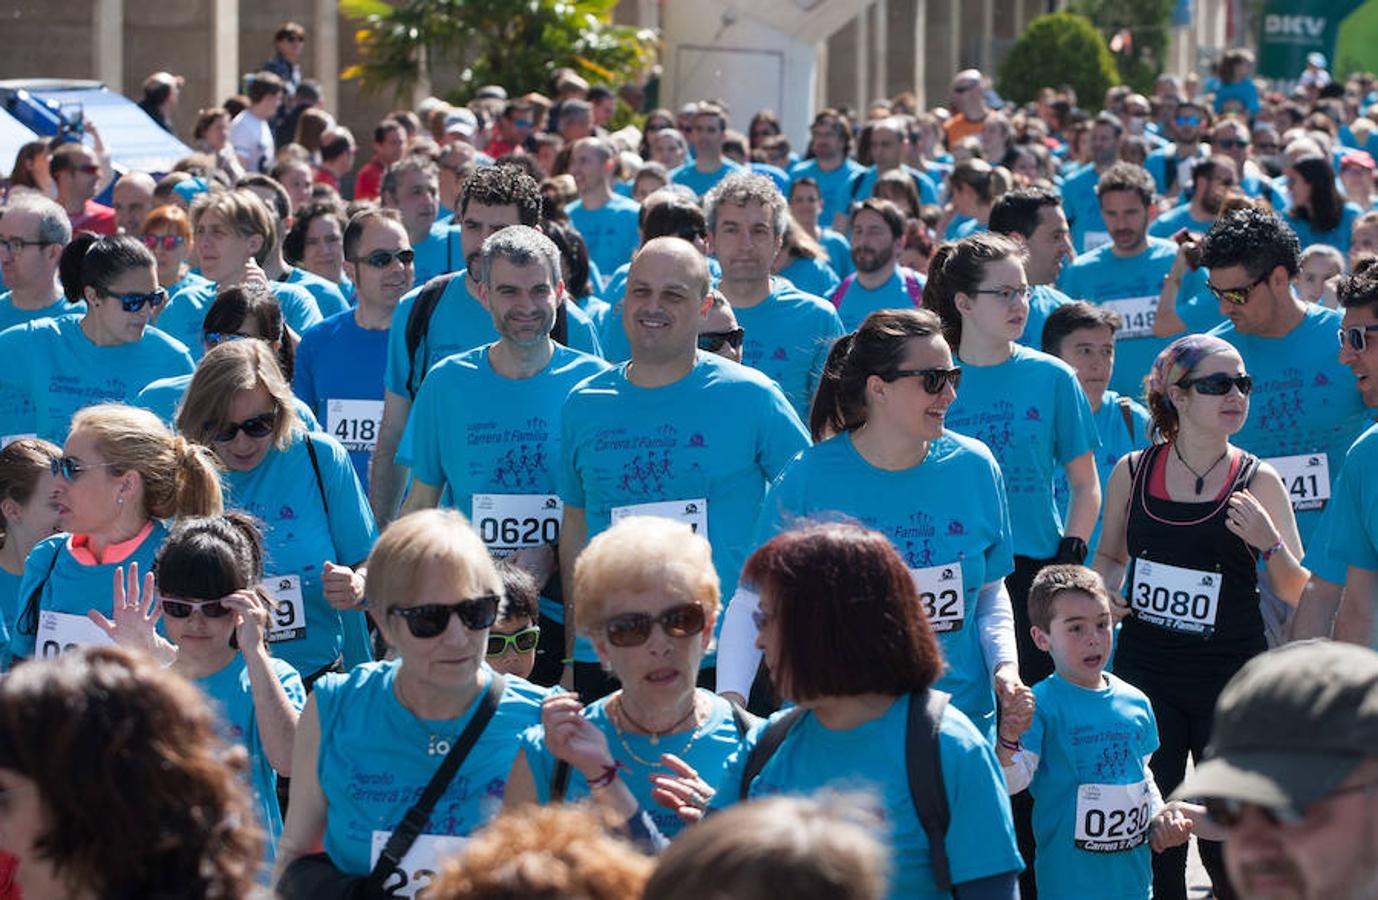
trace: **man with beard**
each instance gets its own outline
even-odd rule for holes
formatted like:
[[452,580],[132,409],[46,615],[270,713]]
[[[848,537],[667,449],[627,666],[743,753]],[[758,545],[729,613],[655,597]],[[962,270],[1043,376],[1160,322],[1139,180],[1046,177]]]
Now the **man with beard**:
[[1069,302],[1069,298],[1053,286],[1064,264],[1072,252],[1069,227],[1056,193],[1046,188],[1022,188],[1003,195],[993,208],[988,225],[993,233],[1002,234],[1019,242],[1025,249],[1024,269],[1027,280],[1032,289],[1029,301],[1029,311],[1024,331],[1018,342],[1033,349],[1043,349],[1043,327],[1048,317],[1055,309]]
[[1147,236],[1148,218],[1154,192],[1152,177],[1142,167],[1122,162],[1112,166],[1098,179],[1097,192],[1101,215],[1110,231],[1111,243],[1079,255],[1061,274],[1057,286],[1072,299],[1083,299],[1114,310],[1123,322],[1116,334],[1116,361],[1110,388],[1131,398],[1142,394],[1142,380],[1169,339],[1154,337],[1153,326],[1162,285],[1176,256],[1177,246],[1173,241]]
[[1190,200],[1160,215],[1149,228],[1149,235],[1167,238],[1184,229],[1195,235],[1202,235],[1209,230],[1218,216],[1225,196],[1238,185],[1237,169],[1233,159],[1221,153],[1198,161],[1192,167],[1192,195]]
[[1061,188],[1064,210],[1072,231],[1073,244],[1078,253],[1093,250],[1109,242],[1109,232],[1101,217],[1096,188],[1100,176],[1119,160],[1120,142],[1124,129],[1121,120],[1113,114],[1104,112],[1096,117],[1089,133],[1090,164],[1065,180]]
[[1212,123],[1210,110],[1191,101],[1178,104],[1170,122],[1168,133],[1176,143],[1151,152],[1144,165],[1154,178],[1159,193],[1167,197],[1176,198],[1190,181],[1193,163],[1203,154],[1202,137],[1209,132]]
[[887,200],[871,198],[854,205],[850,220],[852,240],[851,253],[856,272],[842,283],[831,297],[846,331],[855,331],[868,314],[877,310],[915,307],[920,306],[925,279],[916,272],[898,265],[898,254],[903,244],[905,218],[899,207]]

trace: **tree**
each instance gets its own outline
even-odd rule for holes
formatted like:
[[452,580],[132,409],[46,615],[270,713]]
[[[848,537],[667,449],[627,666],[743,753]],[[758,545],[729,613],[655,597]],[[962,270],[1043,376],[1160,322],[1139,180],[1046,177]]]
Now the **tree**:
[[1063,12],[1042,15],[1032,22],[1011,47],[999,69],[998,85],[1001,96],[1018,104],[1034,100],[1039,90],[1047,86],[1071,85],[1082,106],[1095,108],[1099,106],[1106,90],[1118,82],[1114,61],[1101,33],[1084,17]]
[[404,96],[423,74],[448,63],[461,69],[453,93],[465,100],[484,84],[501,84],[514,96],[534,90],[548,91],[551,72],[569,66],[592,81],[613,85],[634,79],[650,59],[658,40],[653,32],[612,24],[611,13],[617,0],[392,0],[339,0],[340,11],[360,24],[354,39],[364,61],[341,74],[346,79],[358,78],[365,88]]
[[1155,80],[1164,68],[1170,35],[1172,15],[1177,0],[1072,0],[1068,8],[1072,12],[1086,16],[1106,35],[1120,35],[1114,58],[1121,82],[1130,85],[1136,92],[1152,95]]

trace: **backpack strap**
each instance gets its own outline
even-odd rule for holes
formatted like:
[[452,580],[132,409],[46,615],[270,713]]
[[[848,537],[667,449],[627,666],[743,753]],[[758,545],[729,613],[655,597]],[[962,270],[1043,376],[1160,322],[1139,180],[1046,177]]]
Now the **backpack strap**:
[[907,267],[900,266],[899,270],[902,280],[915,308],[922,308],[923,292],[923,286],[917,272]]
[[739,737],[745,737],[751,730],[759,725],[763,720],[750,712],[744,707],[734,701],[729,701],[732,708],[732,715]]
[[44,577],[36,586],[27,599],[25,606],[16,623],[16,632],[27,635],[36,635],[38,630],[39,610],[41,594],[44,587],[50,579],[55,569],[57,560],[63,549],[59,546],[50,560],[48,568]]
[[802,707],[795,707],[767,726],[749,753],[743,771],[738,795],[742,801],[748,800],[750,784],[756,779],[782,743],[790,730],[807,711]]
[[847,291],[856,278],[855,272],[846,276],[834,291],[830,298],[832,304],[835,308],[840,308],[841,303]]
[[416,371],[416,354],[428,332],[431,319],[440,300],[451,281],[462,273],[447,273],[435,277],[426,283],[418,295],[409,312],[405,330],[405,344],[408,356],[408,372],[406,387],[409,398],[414,399],[421,382],[426,374],[424,366],[419,378]]
[[330,513],[329,506],[316,450],[309,434],[303,434],[303,440],[306,446],[309,458],[327,519],[329,520]]
[[1135,439],[1135,434],[1134,423],[1130,399],[1126,397],[1121,397],[1118,401],[1118,406],[1131,442]]
[[950,812],[945,791],[940,757],[939,736],[942,717],[950,697],[947,693],[930,689],[910,695],[906,731],[906,767],[911,798],[918,818],[928,840],[933,876],[939,891],[945,894],[951,889],[950,868],[945,846],[945,838],[950,822]]

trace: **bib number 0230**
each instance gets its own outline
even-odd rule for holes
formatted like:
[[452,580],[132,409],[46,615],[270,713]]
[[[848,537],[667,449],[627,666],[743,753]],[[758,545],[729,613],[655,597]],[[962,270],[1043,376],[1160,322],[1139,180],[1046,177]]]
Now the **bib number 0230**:
[[1146,782],[1123,785],[1083,784],[1078,787],[1074,839],[1075,847],[1090,852],[1107,853],[1122,852],[1139,846],[1147,840],[1150,821],[1150,793]]

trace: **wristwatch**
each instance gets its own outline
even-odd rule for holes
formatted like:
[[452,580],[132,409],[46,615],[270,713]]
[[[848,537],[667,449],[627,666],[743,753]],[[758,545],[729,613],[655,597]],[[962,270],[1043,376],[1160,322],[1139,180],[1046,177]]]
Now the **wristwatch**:
[[1088,554],[1088,545],[1084,540],[1078,537],[1070,535],[1062,538],[1059,543],[1057,552],[1054,562],[1059,563],[1067,563],[1083,565]]

